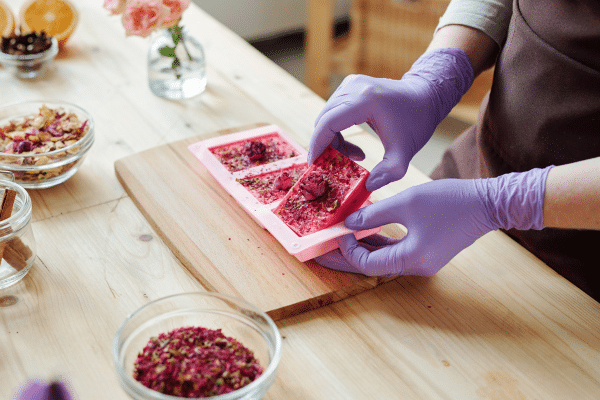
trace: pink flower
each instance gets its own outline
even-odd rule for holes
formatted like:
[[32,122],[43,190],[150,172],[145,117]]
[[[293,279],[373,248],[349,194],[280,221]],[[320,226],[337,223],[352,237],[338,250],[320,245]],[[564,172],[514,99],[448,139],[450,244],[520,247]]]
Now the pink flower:
[[175,26],[181,17],[182,13],[187,9],[190,4],[190,0],[162,0],[162,3],[170,9],[170,12],[167,18],[163,22],[162,27],[169,28]]
[[120,14],[124,11],[126,2],[126,0],[104,0],[104,4],[103,6],[106,10],[110,11],[112,15],[115,15]]
[[144,37],[149,36],[153,30],[160,28],[165,20],[169,16],[170,8],[165,6],[161,0],[129,0],[126,4],[122,17],[122,22],[125,28],[127,36],[134,35]]

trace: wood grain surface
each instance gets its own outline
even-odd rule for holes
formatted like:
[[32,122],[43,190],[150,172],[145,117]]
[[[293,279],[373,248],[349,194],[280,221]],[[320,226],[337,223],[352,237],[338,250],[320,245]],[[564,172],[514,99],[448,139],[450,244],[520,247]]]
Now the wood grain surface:
[[[204,46],[208,62],[208,87],[204,94],[188,101],[167,101],[150,94],[145,67],[150,38],[126,37],[120,18],[109,15],[100,1],[71,0],[81,13],[78,26],[44,78],[31,81],[14,79],[8,70],[0,66],[0,104],[56,98],[82,106],[95,118],[96,140],[81,168],[68,182],[45,190],[29,190],[33,207],[32,229],[37,243],[37,258],[29,274],[20,282],[0,292],[0,399],[12,400],[27,380],[65,378],[77,400],[124,400],[129,397],[118,384],[112,353],[114,334],[128,315],[152,300],[177,293],[209,290],[188,270],[122,186],[115,173],[115,162],[166,146],[155,161],[173,160],[169,153],[182,155],[171,169],[184,169],[197,162],[172,144],[208,137],[219,131],[267,121],[277,125],[307,148],[316,118],[326,102],[194,4],[184,13],[182,23]],[[346,298],[276,321],[284,342],[277,378],[263,400],[402,400],[597,399],[600,392],[600,305],[500,232],[490,232],[459,254],[433,278],[400,277]],[[242,210],[222,208],[192,230],[191,245],[203,244],[203,252],[193,265],[240,261],[252,265],[267,255],[283,263],[287,259],[266,245],[262,255],[257,247],[271,243]],[[365,150],[367,158],[360,164],[371,171],[384,154],[380,141],[357,127],[343,132],[345,137]],[[378,200],[429,180],[412,166],[404,178],[375,192]],[[306,275],[321,278],[324,291],[334,286],[334,274],[305,263]],[[297,276],[277,280],[296,296],[308,292]],[[217,219],[233,217],[244,228],[241,234]],[[219,201],[219,188],[203,193],[208,203]],[[199,207],[188,199],[172,198],[174,206]],[[26,0],[4,0],[15,12]],[[171,175],[176,190],[186,185],[180,176]],[[141,164],[129,173],[153,174]],[[178,238],[189,239],[179,226]],[[233,250],[229,237],[240,247]]]

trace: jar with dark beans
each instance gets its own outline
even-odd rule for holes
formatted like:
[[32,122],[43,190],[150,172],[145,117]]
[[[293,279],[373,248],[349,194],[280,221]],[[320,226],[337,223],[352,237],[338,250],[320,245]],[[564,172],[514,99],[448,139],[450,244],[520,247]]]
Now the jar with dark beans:
[[52,38],[43,31],[39,34],[34,32],[22,35],[14,34],[8,37],[2,37],[1,50],[4,53],[12,55],[28,55],[41,53],[49,49],[52,44]]

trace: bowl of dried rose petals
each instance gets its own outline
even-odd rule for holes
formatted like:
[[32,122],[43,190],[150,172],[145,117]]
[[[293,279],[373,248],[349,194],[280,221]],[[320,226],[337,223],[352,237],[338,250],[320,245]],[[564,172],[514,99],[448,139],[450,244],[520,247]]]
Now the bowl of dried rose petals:
[[241,299],[217,293],[199,292],[173,295],[152,301],[129,315],[118,330],[113,342],[113,356],[118,378],[123,389],[133,399],[173,400],[178,398],[223,400],[246,399],[260,399],[273,383],[281,356],[282,344],[278,328],[269,316],[254,306]]
[[0,107],[0,169],[12,172],[15,177],[15,182],[27,189],[43,189],[63,183],[76,173],[94,141],[94,123],[90,113],[75,105],[59,101],[29,101]]

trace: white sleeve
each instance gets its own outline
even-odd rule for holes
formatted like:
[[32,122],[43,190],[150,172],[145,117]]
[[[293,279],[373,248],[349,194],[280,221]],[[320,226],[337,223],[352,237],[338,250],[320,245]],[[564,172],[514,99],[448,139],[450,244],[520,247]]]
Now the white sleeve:
[[434,32],[447,25],[465,25],[479,30],[490,36],[501,48],[505,42],[512,13],[512,0],[451,0],[451,1]]

